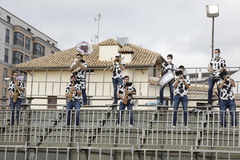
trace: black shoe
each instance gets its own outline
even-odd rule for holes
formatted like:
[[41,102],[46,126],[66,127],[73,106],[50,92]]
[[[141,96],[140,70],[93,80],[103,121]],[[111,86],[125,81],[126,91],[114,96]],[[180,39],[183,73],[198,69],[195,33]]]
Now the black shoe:
[[118,103],[114,101],[112,104],[116,104]]

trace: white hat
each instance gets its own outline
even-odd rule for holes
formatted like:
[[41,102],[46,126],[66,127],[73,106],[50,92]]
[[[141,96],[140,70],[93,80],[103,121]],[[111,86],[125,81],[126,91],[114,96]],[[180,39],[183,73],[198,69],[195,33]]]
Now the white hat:
[[116,54],[115,57],[121,57],[121,54]]

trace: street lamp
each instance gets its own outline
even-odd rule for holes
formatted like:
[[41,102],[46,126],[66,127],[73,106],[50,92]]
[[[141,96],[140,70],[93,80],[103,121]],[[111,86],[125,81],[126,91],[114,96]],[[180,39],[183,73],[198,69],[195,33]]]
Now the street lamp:
[[218,4],[213,4],[215,5],[206,5],[206,7],[207,17],[212,18],[212,57],[213,59],[214,47],[214,18],[219,16],[219,8]]

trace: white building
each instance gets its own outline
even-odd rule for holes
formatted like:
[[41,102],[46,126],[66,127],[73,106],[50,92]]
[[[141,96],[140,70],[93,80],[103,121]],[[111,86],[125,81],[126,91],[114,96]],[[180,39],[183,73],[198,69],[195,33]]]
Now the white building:
[[[158,53],[129,43],[123,44],[122,45],[117,41],[113,39],[109,39],[93,45],[93,53],[85,57],[85,59],[88,65],[89,73],[87,77],[87,95],[91,96],[94,98],[109,98],[109,103],[112,103],[113,92],[112,81],[112,73],[108,68],[112,63],[117,53],[120,52],[124,58],[123,60],[126,64],[126,68],[124,71],[124,75],[129,75],[130,79],[134,84],[137,91],[137,96],[148,97],[154,97],[159,96],[159,86],[154,85],[149,83],[151,77],[155,77],[158,76],[158,70],[163,60],[162,56]],[[27,73],[27,96],[32,97],[49,97],[64,98],[66,85],[69,83],[70,72],[67,70],[73,61],[78,52],[74,47],[66,50],[55,53],[55,54],[42,57],[26,62],[17,65],[17,68]],[[50,103],[46,98],[42,100],[39,100],[35,103]],[[53,103],[64,104],[66,100],[61,100],[52,102]],[[106,101],[98,102],[94,101],[93,103],[102,104],[106,103]],[[156,98],[152,100],[156,103]]]

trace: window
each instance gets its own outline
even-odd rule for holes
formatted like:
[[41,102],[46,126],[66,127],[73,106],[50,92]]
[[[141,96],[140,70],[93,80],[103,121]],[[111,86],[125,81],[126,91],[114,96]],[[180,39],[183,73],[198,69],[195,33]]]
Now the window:
[[9,51],[6,47],[5,49],[4,62],[8,63],[9,55]]
[[30,60],[30,57],[26,55],[25,54],[24,61],[25,62],[26,62]]
[[6,94],[7,92],[7,88],[3,88],[2,91],[2,98],[7,98]]
[[33,55],[44,56],[45,54],[45,47],[40,44],[36,43],[34,43],[33,50]]
[[10,23],[11,21],[11,17],[9,16],[7,16],[7,22]]
[[158,70],[155,64],[153,67],[153,77],[157,77],[157,74]]
[[21,52],[15,51],[13,52],[13,56],[12,63],[14,64],[18,64],[23,62],[23,54]]
[[24,35],[18,32],[14,32],[14,45],[19,45],[23,47],[24,47]]
[[31,46],[31,39],[28,37],[26,37],[25,42],[25,48],[29,50],[30,50]]
[[3,82],[5,81],[5,77],[6,79],[8,74],[8,69],[6,68],[4,68],[3,73]]
[[6,29],[6,33],[5,42],[8,43],[10,42],[10,30],[8,29]]

